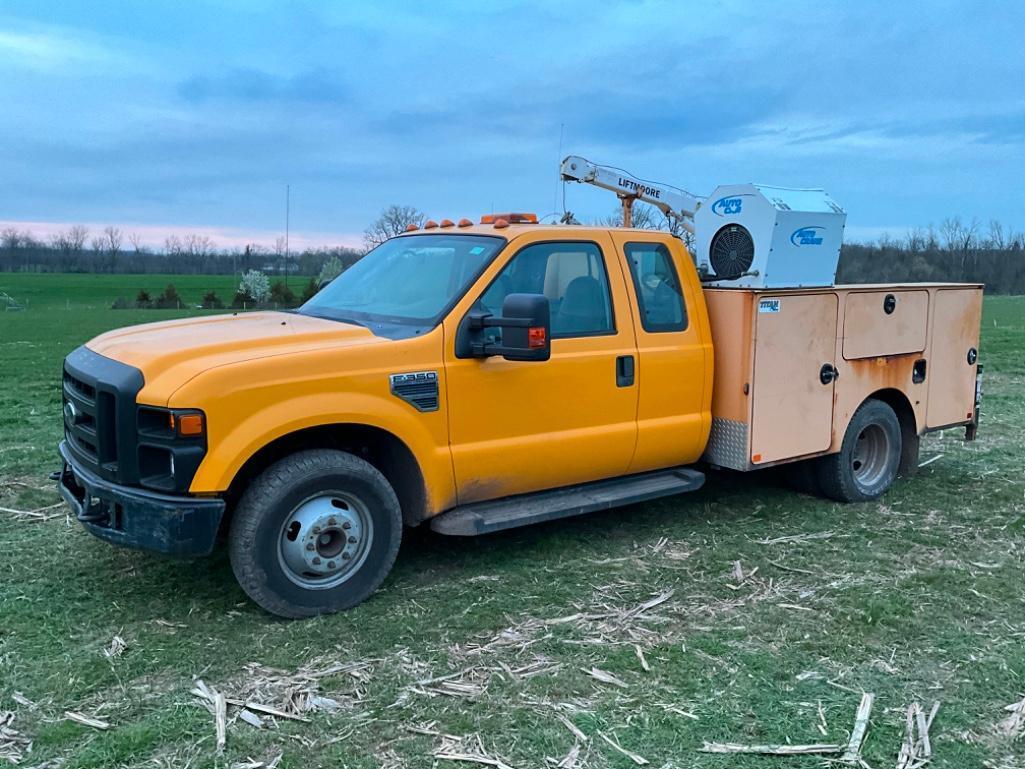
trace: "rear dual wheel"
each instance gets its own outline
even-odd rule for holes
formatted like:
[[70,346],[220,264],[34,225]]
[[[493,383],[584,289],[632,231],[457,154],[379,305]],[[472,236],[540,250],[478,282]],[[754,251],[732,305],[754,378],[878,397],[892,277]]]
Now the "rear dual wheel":
[[392,487],[376,468],[354,455],[334,450],[307,450],[285,457],[260,474],[244,493],[233,516],[229,537],[229,554],[234,573],[243,590],[262,608],[281,617],[299,618],[351,608],[369,597],[379,586],[395,562],[403,527],[399,503]]
[[815,460],[818,486],[825,495],[837,501],[848,502],[868,501],[878,498],[890,488],[898,474],[902,452],[902,435],[899,421],[893,409],[881,400],[870,399],[860,406],[849,423],[840,451]]

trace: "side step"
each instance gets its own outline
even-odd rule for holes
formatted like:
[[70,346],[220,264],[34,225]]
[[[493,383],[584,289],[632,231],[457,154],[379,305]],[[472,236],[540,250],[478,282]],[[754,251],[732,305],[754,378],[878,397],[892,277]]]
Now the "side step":
[[527,494],[457,507],[432,519],[430,528],[445,535],[470,536],[485,534],[541,522],[554,520],[696,490],[704,484],[704,474],[689,468],[675,468]]

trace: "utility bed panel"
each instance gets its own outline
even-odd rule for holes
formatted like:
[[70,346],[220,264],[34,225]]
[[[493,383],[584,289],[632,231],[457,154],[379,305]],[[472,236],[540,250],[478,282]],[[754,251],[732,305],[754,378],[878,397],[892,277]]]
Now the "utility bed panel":
[[969,423],[973,417],[982,287],[974,284],[915,284],[907,285],[858,285],[786,289],[705,288],[714,346],[713,424],[704,459],[715,465],[742,470],[838,451],[851,417],[864,400],[873,395],[905,404],[915,418],[916,432]]
[[843,329],[843,357],[848,360],[886,355],[894,355],[925,351],[929,316],[929,292],[925,290],[894,290],[851,293],[846,296]]

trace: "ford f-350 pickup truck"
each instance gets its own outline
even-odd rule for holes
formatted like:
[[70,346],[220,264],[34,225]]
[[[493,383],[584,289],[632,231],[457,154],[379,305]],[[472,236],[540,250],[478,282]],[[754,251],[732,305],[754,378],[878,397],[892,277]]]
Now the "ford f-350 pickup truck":
[[64,426],[58,487],[87,531],[112,543],[179,555],[207,555],[225,537],[237,581],[256,603],[279,616],[301,617],[353,607],[376,590],[393,565],[404,529],[426,523],[443,534],[476,535],[698,489],[706,466],[743,471],[789,463],[806,487],[840,501],[873,500],[916,465],[919,436],[930,430],[963,425],[972,439],[978,420],[978,342],[982,287],[962,284],[869,285],[756,288],[703,286],[693,260],[678,238],[650,230],[536,224],[532,216],[513,214],[434,224],[395,237],[376,248],[294,312],[248,312],[135,326],[105,333],[67,355],[63,372]]

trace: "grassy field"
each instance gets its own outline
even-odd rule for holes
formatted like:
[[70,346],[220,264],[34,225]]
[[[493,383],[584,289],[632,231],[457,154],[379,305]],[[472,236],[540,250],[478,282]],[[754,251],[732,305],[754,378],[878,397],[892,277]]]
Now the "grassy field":
[[[185,563],[109,547],[67,520],[48,481],[60,433],[59,374],[62,356],[89,337],[114,326],[173,317],[179,312],[107,310],[115,297],[165,285],[167,277],[0,275],[0,289],[29,302],[29,311],[0,313],[0,614],[0,710],[14,713],[6,732],[0,727],[0,756],[22,752],[24,767],[256,767],[279,760],[278,767],[458,767],[447,755],[482,754],[517,769],[550,765],[625,768],[638,764],[611,743],[656,767],[820,767],[821,757],[733,756],[698,752],[704,742],[806,743],[847,741],[862,691],[876,694],[863,756],[872,768],[895,767],[909,703],[942,704],[930,731],[935,767],[1025,767],[1025,740],[1003,734],[1004,707],[1025,697],[1025,399],[1025,298],[987,298],[981,352],[987,370],[984,417],[978,442],[964,445],[957,431],[927,437],[921,459],[939,457],[876,503],[845,506],[795,494],[772,475],[712,475],[702,492],[478,540],[447,539],[418,531],[408,538],[384,590],[352,612],[303,622],[277,621],[253,607],[235,584],[225,556]],[[245,722],[230,707],[225,749],[216,750],[213,717],[193,690],[196,678],[225,695],[303,713],[307,721],[265,718],[262,729]],[[189,300],[211,287],[228,297],[231,278],[172,279]],[[68,710],[104,721],[104,731],[67,719]]]

